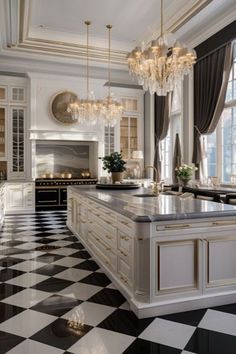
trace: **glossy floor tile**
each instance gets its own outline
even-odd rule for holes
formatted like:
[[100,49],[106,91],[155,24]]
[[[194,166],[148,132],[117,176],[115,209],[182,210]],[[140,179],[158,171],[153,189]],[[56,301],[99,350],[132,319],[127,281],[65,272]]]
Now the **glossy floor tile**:
[[66,227],[66,216],[64,212],[51,211],[27,215],[7,216],[0,234],[0,353],[19,354],[163,354],[236,354],[236,304],[185,312],[140,320],[130,310],[129,304],[80,242]]

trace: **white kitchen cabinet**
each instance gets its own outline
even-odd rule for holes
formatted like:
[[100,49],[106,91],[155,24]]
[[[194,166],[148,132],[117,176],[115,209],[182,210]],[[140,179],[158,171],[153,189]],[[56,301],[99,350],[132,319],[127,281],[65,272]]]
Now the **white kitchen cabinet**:
[[0,108],[0,160],[6,160],[7,156],[7,107],[1,105]]
[[34,183],[32,182],[11,182],[5,184],[5,209],[6,213],[18,213],[34,212],[35,208],[35,192]]
[[0,103],[7,103],[8,97],[8,87],[4,85],[0,85]]
[[10,117],[9,140],[9,178],[12,179],[14,178],[19,179],[25,179],[25,143],[26,139],[25,124],[25,120],[26,112],[25,108],[14,106],[16,107],[11,107],[10,112]]
[[229,290],[236,285],[236,256],[235,258],[236,250],[236,233],[224,231],[219,234],[215,233],[213,234],[209,233],[203,242],[204,248],[205,266],[204,281],[204,293],[210,293],[218,291],[222,288]]
[[10,87],[10,102],[13,103],[19,104],[20,103],[25,104],[26,102],[26,88],[21,86],[17,86],[15,85]]
[[26,163],[27,157],[29,154],[29,146],[30,142],[26,140],[26,129],[27,123],[26,121],[28,108],[27,107],[27,79],[14,77],[0,76],[0,161],[4,161],[5,164],[2,164],[1,169],[6,175],[8,180],[26,180],[27,176],[31,176],[31,172],[29,169],[32,163]]
[[153,249],[156,255],[155,290],[157,296],[167,294],[169,298],[173,293],[176,298],[176,294],[189,292],[192,295],[202,289],[201,281],[202,265],[200,261],[201,249],[202,245],[200,240],[196,239],[191,239],[189,240],[182,240],[163,242],[156,242],[155,246]]
[[0,187],[0,230],[1,228],[4,220],[5,210],[5,183],[2,183]]
[[137,92],[137,90],[127,90],[127,96],[125,92],[119,92],[117,96],[121,103],[123,107],[123,111],[121,119],[115,127],[104,127],[104,154],[107,155],[115,151],[121,151],[124,159],[127,160],[132,159],[132,155],[133,151],[138,150],[143,150],[144,144],[144,121],[143,98],[143,92]]

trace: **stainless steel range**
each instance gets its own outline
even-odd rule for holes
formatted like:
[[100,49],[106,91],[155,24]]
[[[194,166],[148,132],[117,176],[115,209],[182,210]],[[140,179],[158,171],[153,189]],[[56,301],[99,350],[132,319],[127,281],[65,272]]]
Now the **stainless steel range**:
[[66,209],[67,205],[67,185],[92,185],[97,183],[97,179],[89,178],[91,179],[60,179],[54,178],[52,179],[35,179],[35,200],[36,210],[45,210],[62,209]]

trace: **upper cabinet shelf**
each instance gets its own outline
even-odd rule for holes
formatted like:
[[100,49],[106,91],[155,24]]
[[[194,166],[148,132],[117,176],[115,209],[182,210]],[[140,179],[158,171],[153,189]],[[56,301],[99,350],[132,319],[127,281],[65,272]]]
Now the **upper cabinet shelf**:
[[3,103],[7,103],[8,99],[8,97],[7,86],[4,86],[0,85],[0,104]]

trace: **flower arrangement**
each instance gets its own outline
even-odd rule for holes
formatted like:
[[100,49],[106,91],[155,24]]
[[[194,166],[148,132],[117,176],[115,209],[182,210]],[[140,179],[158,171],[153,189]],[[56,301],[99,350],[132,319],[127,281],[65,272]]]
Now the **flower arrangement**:
[[182,182],[183,182],[187,184],[191,179],[194,171],[196,171],[198,169],[197,167],[185,164],[182,164],[182,165],[176,168],[175,167],[176,175]]

